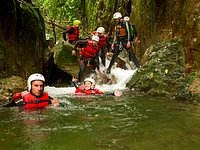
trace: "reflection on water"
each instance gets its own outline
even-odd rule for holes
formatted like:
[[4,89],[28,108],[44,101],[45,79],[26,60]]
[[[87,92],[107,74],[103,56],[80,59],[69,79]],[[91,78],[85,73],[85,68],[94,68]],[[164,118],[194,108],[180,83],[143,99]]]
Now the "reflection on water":
[[24,111],[17,108],[6,108],[0,109],[0,141],[1,149],[11,149],[58,150],[63,150],[67,149],[72,150],[127,150],[143,149],[147,150],[164,149],[170,150],[189,149],[198,149],[200,146],[200,129],[199,108],[190,104],[185,104],[161,98],[139,97],[134,97],[126,93],[124,96],[116,98],[111,96],[86,96],[84,97],[68,96],[60,98],[63,104],[63,107],[50,107],[44,110]]

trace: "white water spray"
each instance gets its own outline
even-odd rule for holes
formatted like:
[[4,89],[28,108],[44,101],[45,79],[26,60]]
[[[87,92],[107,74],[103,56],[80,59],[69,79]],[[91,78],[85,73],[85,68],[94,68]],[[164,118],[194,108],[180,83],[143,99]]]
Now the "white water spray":
[[[115,76],[117,83],[115,84],[109,85],[105,84],[101,85],[96,85],[96,89],[97,88],[105,92],[112,92],[117,89],[122,90],[126,89],[126,85],[136,71],[137,70],[126,70],[118,68],[115,68],[114,70],[113,68],[111,74]],[[54,97],[65,96],[74,94],[75,90],[75,87],[60,87],[46,86],[45,89],[46,92],[48,92],[50,96]]]

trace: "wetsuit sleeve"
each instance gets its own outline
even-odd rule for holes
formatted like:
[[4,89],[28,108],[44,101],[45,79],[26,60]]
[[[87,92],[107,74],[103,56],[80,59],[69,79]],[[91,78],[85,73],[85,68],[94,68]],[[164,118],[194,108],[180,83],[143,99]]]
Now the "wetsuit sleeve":
[[130,26],[128,22],[126,20],[125,24],[128,36],[128,41],[131,41],[131,37],[130,34],[131,36],[130,31]]
[[49,104],[53,104],[52,103],[51,101],[54,99],[50,96],[49,95],[48,102]]
[[77,89],[79,86],[76,82],[73,82],[74,87]]
[[88,43],[88,41],[86,40],[80,40],[76,42],[74,46],[74,50],[76,50],[76,49],[80,43],[81,46],[82,45],[87,45]]
[[70,28],[66,29],[63,33],[63,38],[66,42],[66,34],[69,33],[74,32],[74,28]]
[[111,44],[114,44],[117,38],[116,31],[116,26],[115,24],[115,28],[114,31],[115,29],[114,36],[113,43]]

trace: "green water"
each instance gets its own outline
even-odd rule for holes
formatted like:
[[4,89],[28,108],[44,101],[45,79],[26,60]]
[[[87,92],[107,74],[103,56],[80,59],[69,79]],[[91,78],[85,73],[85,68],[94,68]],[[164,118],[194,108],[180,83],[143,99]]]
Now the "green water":
[[197,105],[180,103],[180,102],[168,100],[164,98],[135,97],[128,94],[118,98],[110,96],[94,97],[64,97],[60,99],[65,106],[57,108],[51,107],[43,110],[29,111],[25,111],[18,108],[0,108],[0,149],[3,150],[82,150],[196,150],[200,149],[200,107]]

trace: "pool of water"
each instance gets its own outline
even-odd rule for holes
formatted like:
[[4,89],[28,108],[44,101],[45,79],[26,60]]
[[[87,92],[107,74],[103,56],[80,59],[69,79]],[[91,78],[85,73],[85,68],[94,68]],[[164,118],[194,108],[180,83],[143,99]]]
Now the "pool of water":
[[41,110],[24,111],[24,110],[17,107],[9,108],[0,108],[0,149],[5,150],[74,150],[162,150],[195,150],[200,148],[200,109],[198,105],[181,103],[176,101],[172,101],[165,98],[137,97],[127,93],[121,97],[105,96],[91,96],[79,97],[71,95],[63,96],[59,98],[63,105],[62,107],[51,107]]

